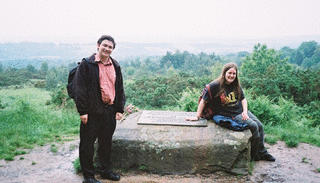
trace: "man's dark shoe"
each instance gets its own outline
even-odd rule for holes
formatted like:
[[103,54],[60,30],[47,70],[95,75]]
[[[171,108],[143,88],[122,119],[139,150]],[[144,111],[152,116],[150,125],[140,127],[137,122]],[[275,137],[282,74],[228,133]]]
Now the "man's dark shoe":
[[252,156],[252,161],[257,161],[261,160],[260,157],[256,156],[254,156],[253,158]]
[[270,154],[269,153],[262,155],[260,158],[260,160],[270,161],[274,162],[276,159]]
[[120,175],[111,171],[108,172],[99,174],[101,175],[101,178],[106,179],[112,180],[115,181],[119,181],[120,179]]
[[90,177],[91,178],[84,178],[84,179],[83,183],[102,183],[94,178]]

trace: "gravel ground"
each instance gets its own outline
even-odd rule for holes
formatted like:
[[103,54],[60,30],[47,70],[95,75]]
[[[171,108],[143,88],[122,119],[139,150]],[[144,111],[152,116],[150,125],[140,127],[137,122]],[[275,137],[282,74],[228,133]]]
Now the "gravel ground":
[[[302,143],[296,148],[287,148],[283,141],[273,145],[266,145],[270,153],[276,157],[276,162],[267,162],[263,161],[255,162],[254,169],[252,175],[242,176],[231,175],[223,172],[217,172],[213,174],[205,175],[168,175],[162,176],[154,174],[149,174],[142,172],[132,172],[122,173],[120,183],[173,183],[177,182],[182,183],[204,183],[219,182],[223,183],[240,182],[276,182],[320,183],[320,173],[316,170],[320,168],[320,148]],[[82,182],[82,176],[75,173],[73,168],[72,161],[78,157],[78,149],[79,139],[61,144],[57,144],[58,152],[51,152],[50,145],[35,148],[27,154],[15,157],[15,161],[0,161],[0,183],[38,183],[42,182],[55,183],[77,183]],[[97,179],[104,183],[108,183],[113,181],[102,180],[97,175]]]

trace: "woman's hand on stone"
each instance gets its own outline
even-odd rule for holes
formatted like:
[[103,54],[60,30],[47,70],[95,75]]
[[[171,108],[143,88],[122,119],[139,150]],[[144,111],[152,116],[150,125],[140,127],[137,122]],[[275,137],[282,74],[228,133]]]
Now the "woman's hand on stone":
[[200,118],[198,116],[194,116],[192,117],[188,117],[184,120],[189,121],[198,121]]

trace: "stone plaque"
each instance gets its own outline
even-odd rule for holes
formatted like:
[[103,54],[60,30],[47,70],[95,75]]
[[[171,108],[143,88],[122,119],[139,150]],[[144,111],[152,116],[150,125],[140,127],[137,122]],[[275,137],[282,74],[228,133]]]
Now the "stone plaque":
[[201,119],[197,121],[186,121],[185,118],[189,116],[196,116],[196,112],[185,112],[165,111],[158,111],[144,110],[141,115],[137,123],[137,124],[142,125],[161,125],[182,126],[189,126],[206,127],[207,125],[207,120],[205,119]]

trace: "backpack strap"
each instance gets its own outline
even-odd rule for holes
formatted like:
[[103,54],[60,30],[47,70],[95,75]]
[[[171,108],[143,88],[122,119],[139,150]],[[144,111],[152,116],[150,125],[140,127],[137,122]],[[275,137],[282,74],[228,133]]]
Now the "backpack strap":
[[212,100],[212,95],[210,89],[210,85],[208,84],[207,83],[206,87],[208,91],[211,102]]

